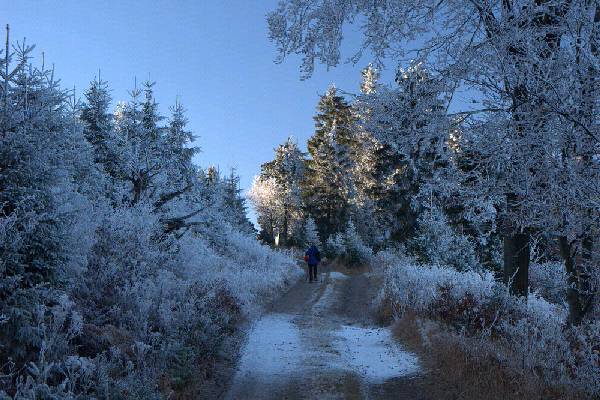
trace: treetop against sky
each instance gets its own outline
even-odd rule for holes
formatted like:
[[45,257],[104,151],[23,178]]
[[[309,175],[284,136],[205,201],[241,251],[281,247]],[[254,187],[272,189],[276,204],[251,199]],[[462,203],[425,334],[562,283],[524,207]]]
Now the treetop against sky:
[[[361,69],[370,61],[367,56],[356,65],[344,64],[329,70],[318,66],[310,80],[300,81],[299,60],[292,59],[280,64],[274,62],[277,54],[274,45],[269,42],[266,14],[277,7],[277,0],[254,2],[238,0],[224,2],[164,1],[137,3],[112,1],[100,2],[63,1],[65,2],[26,1],[0,3],[0,14],[11,27],[11,37],[15,40],[26,37],[28,42],[37,44],[33,55],[41,62],[42,51],[47,62],[53,63],[64,88],[74,87],[79,97],[99,72],[109,84],[114,103],[126,100],[136,78],[138,83],[148,79],[156,82],[155,91],[161,112],[168,115],[168,108],[179,98],[188,111],[189,127],[198,137],[198,144],[203,150],[196,158],[196,163],[206,166],[216,163],[224,173],[231,167],[236,167],[241,175],[241,185],[244,190],[249,189],[254,175],[259,174],[260,164],[272,156],[273,149],[290,135],[294,135],[302,147],[314,130],[313,116],[319,97],[332,82],[342,90],[358,93]],[[383,81],[392,81],[395,65],[391,64],[383,74]],[[351,31],[349,47],[355,47]]]

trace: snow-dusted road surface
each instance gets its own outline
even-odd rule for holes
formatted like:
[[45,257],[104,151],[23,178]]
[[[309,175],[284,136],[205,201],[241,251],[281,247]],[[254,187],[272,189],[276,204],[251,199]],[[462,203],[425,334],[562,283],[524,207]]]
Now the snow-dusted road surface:
[[326,272],[321,275],[321,282],[312,284],[300,282],[274,304],[272,310],[251,327],[232,384],[224,398],[229,399],[409,399],[414,400],[425,399],[415,378],[419,376],[419,362],[416,356],[404,350],[392,337],[388,328],[377,327],[372,318],[371,304],[377,288],[369,274],[345,275],[341,272]]

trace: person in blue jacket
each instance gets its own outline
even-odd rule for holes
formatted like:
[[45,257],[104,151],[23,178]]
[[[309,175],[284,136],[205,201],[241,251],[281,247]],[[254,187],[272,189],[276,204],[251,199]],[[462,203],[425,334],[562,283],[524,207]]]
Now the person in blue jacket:
[[317,281],[317,267],[320,261],[321,261],[321,257],[318,249],[315,245],[311,245],[306,252],[304,258],[308,265],[309,271],[309,282]]

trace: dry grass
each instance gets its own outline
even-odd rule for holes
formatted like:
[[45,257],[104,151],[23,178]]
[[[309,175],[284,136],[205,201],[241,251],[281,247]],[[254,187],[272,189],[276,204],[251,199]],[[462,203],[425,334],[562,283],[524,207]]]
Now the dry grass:
[[427,396],[432,399],[445,400],[467,399],[472,400],[581,400],[590,398],[582,394],[573,392],[571,388],[551,387],[536,377],[516,374],[501,365],[491,357],[475,357],[466,353],[459,344],[457,338],[433,322],[419,319],[412,315],[408,315],[394,324],[393,331],[396,338],[412,351],[419,355],[426,370],[423,387],[428,391]]

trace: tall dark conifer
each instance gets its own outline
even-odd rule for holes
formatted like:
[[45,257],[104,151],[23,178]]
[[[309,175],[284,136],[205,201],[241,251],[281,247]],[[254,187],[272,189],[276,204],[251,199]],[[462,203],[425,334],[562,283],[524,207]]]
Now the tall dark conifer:
[[317,114],[314,118],[316,123],[314,135],[308,140],[308,151],[311,157],[307,164],[307,175],[304,187],[304,193],[307,209],[314,218],[320,230],[321,237],[325,238],[333,233],[338,232],[345,228],[349,215],[349,203],[353,190],[351,177],[353,161],[352,148],[355,143],[355,138],[352,130],[354,118],[351,108],[342,96],[338,95],[335,87],[331,86],[325,95],[321,97],[317,107]]

